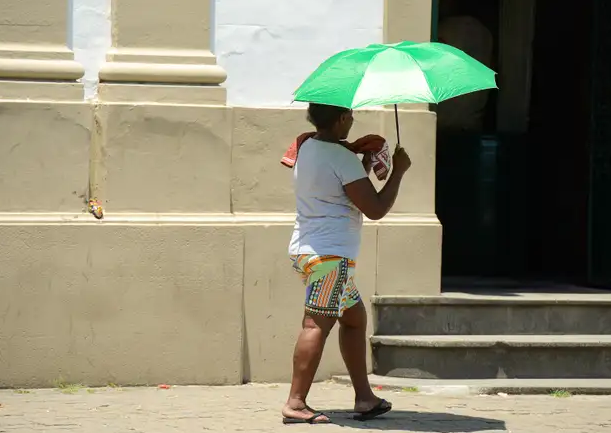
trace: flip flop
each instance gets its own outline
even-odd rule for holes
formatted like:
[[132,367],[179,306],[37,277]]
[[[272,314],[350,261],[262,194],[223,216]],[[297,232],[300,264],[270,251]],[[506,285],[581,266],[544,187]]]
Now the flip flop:
[[388,412],[392,409],[392,404],[382,398],[375,407],[366,412],[358,413],[354,415],[353,419],[360,421],[367,421],[375,418]]
[[318,420],[316,419],[322,416],[327,416],[320,412],[315,412],[311,417],[303,419],[299,418],[295,418],[283,417],[283,424],[287,425],[288,424],[330,424],[331,420],[327,419],[323,420]]

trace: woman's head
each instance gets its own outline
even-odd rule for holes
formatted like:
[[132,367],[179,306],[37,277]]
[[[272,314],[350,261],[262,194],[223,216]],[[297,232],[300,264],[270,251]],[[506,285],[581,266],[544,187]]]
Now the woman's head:
[[308,109],[308,120],[316,128],[318,132],[325,132],[333,135],[342,140],[347,138],[353,123],[352,110],[345,108],[336,106],[311,103]]

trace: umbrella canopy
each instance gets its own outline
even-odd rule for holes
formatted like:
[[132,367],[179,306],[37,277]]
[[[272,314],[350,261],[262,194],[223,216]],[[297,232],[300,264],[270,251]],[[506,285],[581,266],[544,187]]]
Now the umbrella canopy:
[[319,66],[294,93],[294,100],[297,101],[339,106],[353,109],[363,107],[407,103],[438,103],[457,96],[485,89],[497,88],[494,71],[456,48],[442,43],[416,43],[407,41],[395,44],[374,44],[364,48],[347,50],[334,55]]

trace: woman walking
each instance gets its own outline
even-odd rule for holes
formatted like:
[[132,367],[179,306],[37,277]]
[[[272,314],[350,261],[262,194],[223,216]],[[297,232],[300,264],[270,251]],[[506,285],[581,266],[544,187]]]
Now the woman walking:
[[365,152],[362,162],[345,142],[353,123],[352,110],[329,105],[309,104],[308,119],[316,128],[316,134],[301,144],[294,169],[294,183],[296,199],[297,217],[289,248],[293,266],[301,275],[306,286],[305,311],[299,336],[294,350],[292,383],[288,399],[282,411],[284,423],[329,423],[330,419],[325,415],[310,408],[306,400],[320,362],[327,337],[335,324],[339,322],[339,343],[342,356],[352,381],[355,393],[355,419],[367,420],[388,412],[392,407],[390,403],[375,396],[368,381],[366,359],[367,337],[366,333],[367,321],[366,311],[354,281],[354,273],[360,246],[363,213],[368,219],[379,220],[389,212],[395,201],[403,176],[410,167],[411,161],[403,148],[398,147],[393,156],[393,170],[384,187],[378,192],[369,178],[371,155]]

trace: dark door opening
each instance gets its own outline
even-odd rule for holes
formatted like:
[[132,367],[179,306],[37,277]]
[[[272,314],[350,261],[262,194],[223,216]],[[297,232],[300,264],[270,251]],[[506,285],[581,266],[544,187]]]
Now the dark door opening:
[[592,114],[590,118],[590,168],[589,233],[589,264],[588,273],[590,282],[598,286],[611,287],[611,79],[611,25],[611,2],[600,0],[594,0],[593,5],[593,18],[591,48],[592,57],[591,66],[591,98]]
[[[456,127],[456,122],[448,128],[443,111],[439,112],[436,201],[437,213],[444,227],[442,276],[446,277],[499,278],[515,280],[546,281],[584,285],[591,283],[590,224],[590,158],[592,49],[592,8],[587,1],[578,7],[566,8],[551,0],[537,0],[532,16],[532,40],[527,40],[532,59],[527,65],[531,74],[525,82],[514,79],[507,59],[520,54],[518,47],[508,46],[512,29],[503,19],[510,19],[507,4],[513,0],[467,1],[439,0],[439,25],[435,27],[441,39],[443,20],[451,16],[473,16],[488,29],[493,41],[490,65],[496,71],[503,59],[505,66],[497,79],[504,92],[524,92],[522,97],[500,108],[497,92],[491,92],[483,111],[479,126],[467,128]],[[512,115],[524,117],[524,129],[513,130],[506,125],[520,125],[520,119],[511,119]],[[583,48],[572,52],[568,60],[569,45]],[[526,110],[520,111],[519,101],[527,101]],[[521,12],[514,10],[514,21]]]

